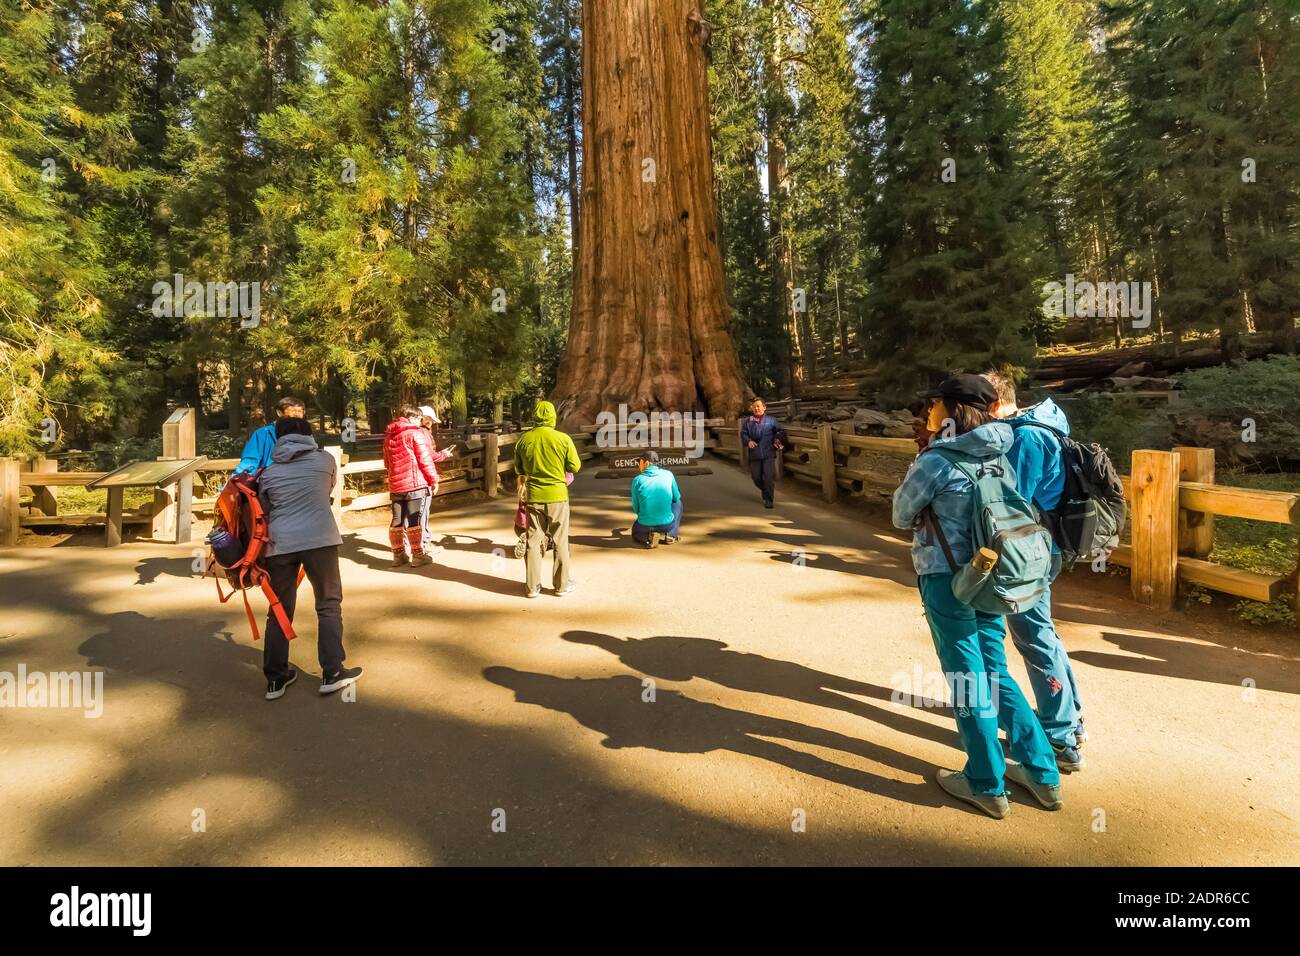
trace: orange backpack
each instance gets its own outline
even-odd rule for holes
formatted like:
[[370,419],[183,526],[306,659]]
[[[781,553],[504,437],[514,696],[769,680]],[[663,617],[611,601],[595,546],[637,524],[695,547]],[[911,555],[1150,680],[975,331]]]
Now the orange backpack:
[[[214,577],[220,602],[225,604],[237,592],[241,591],[254,641],[261,637],[248,598],[248,590],[253,587],[261,587],[286,638],[292,640],[296,635],[280,600],[271,587],[269,574],[263,563],[264,550],[270,542],[268,520],[258,492],[256,475],[239,474],[232,476],[217,498],[214,509],[214,526],[208,537],[210,551],[205,573]],[[224,595],[220,583],[223,576],[233,589]],[[299,569],[297,584],[301,584],[306,569]]]

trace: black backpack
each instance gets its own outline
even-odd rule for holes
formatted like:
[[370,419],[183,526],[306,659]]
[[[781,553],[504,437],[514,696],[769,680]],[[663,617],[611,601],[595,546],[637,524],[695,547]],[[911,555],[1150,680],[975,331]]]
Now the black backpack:
[[1096,443],[1082,444],[1048,425],[1037,422],[1022,422],[1018,427],[1026,425],[1044,429],[1059,438],[1065,473],[1065,481],[1060,501],[1052,511],[1042,513],[1043,522],[1049,530],[1067,568],[1079,560],[1090,561],[1107,554],[1117,546],[1126,521],[1127,507],[1122,481],[1106,449]]

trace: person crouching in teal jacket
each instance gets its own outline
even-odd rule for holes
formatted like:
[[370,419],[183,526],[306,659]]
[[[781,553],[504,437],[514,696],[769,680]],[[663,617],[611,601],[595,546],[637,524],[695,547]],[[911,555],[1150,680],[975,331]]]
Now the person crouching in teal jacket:
[[661,541],[666,544],[675,543],[679,537],[682,511],[682,501],[675,475],[670,471],[659,467],[659,456],[655,451],[649,450],[641,454],[639,465],[640,473],[633,479],[631,491],[632,504],[636,519],[631,530],[633,539],[645,547],[656,548]]
[[[936,781],[947,793],[1000,820],[1010,812],[1003,777],[1027,789],[1046,810],[1062,807],[1059,776],[1052,748],[1035,714],[1006,667],[1004,618],[980,612],[956,599],[952,590],[953,572],[944,548],[945,540],[954,564],[962,566],[973,558],[971,498],[972,482],[943,455],[921,452],[892,499],[894,527],[913,530],[912,555],[925,614],[952,699],[959,735],[968,760],[963,771],[939,770]],[[980,460],[1001,460],[1014,442],[1010,425],[995,420],[990,411],[997,398],[996,389],[982,376],[958,374],[924,397],[937,399],[936,434],[929,447],[945,447]],[[1014,762],[1006,762],[998,736],[999,728],[1005,731]]]

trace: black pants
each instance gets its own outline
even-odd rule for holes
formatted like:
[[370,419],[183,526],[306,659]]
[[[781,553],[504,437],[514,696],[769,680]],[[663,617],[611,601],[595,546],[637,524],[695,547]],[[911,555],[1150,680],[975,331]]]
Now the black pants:
[[751,458],[749,462],[751,477],[755,486],[761,491],[764,504],[773,503],[776,471],[776,460],[775,456],[761,459]]
[[[341,668],[345,658],[341,609],[342,591],[338,552],[338,545],[269,556],[265,562],[272,588],[280,599],[288,619],[292,622],[295,612],[299,567],[304,568],[314,594],[318,625],[318,658],[323,674],[331,673]],[[289,644],[274,613],[269,613],[265,632],[264,673],[268,680],[283,679],[289,675]]]
[[419,491],[396,494],[390,494],[392,517],[390,527],[423,528],[427,524],[428,505],[431,501],[430,489],[423,489]]

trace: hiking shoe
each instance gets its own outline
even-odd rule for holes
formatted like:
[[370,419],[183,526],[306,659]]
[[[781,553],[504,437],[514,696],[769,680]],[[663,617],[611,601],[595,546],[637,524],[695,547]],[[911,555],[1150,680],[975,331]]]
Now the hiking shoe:
[[1004,819],[1010,812],[1010,804],[1005,794],[981,794],[974,792],[969,781],[962,772],[939,769],[936,775],[936,781],[943,790],[952,796],[974,806],[994,819]]
[[342,668],[333,672],[323,674],[320,689],[321,695],[333,693],[347,686],[354,684],[362,677],[363,670],[360,666],[351,668]]
[[679,542],[679,536],[672,536],[664,535],[662,543],[666,545],[670,545]]
[[538,597],[541,593],[540,587],[532,589],[526,591],[525,597],[529,599],[533,599]]
[[770,501],[764,501],[764,508],[769,509],[774,509],[774,503]]
[[577,586],[576,582],[571,582],[563,588],[555,591],[555,596],[560,597],[573,593],[576,590]]
[[646,543],[647,548],[651,549],[655,549],[658,547],[660,540],[660,534],[657,532],[651,532]]
[[1032,780],[1025,765],[1009,761],[1006,766],[1005,779],[1018,785],[1028,791],[1044,809],[1056,811],[1062,808],[1063,801],[1059,784],[1049,784],[1037,783]]
[[412,555],[410,561],[410,566],[414,568],[428,565],[432,563],[432,560],[428,554],[423,553]]
[[404,552],[394,552],[391,567],[395,568],[407,565],[409,561],[407,554]]
[[518,539],[514,547],[514,557],[517,559],[522,559],[526,556],[527,546],[526,540],[521,538],[522,539]]
[[1077,746],[1068,746],[1052,741],[1051,745],[1053,749],[1057,766],[1059,771],[1067,774],[1081,771],[1086,768],[1086,763]]
[[1088,739],[1088,735],[1086,731],[1082,717],[1080,717],[1075,732],[1076,743],[1074,748],[1080,751]]
[[290,668],[289,676],[283,678],[279,678],[268,682],[265,698],[268,701],[277,699],[283,696],[287,688],[293,684],[297,679],[298,673],[296,669]]

